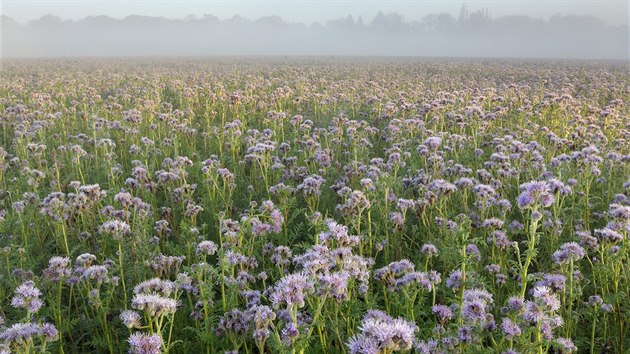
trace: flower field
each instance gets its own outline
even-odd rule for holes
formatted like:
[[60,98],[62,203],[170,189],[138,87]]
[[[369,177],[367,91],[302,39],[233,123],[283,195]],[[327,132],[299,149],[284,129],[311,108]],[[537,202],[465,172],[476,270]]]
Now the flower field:
[[106,59],[3,60],[0,79],[0,353],[624,353],[630,350],[630,86],[627,63],[613,62],[343,58]]

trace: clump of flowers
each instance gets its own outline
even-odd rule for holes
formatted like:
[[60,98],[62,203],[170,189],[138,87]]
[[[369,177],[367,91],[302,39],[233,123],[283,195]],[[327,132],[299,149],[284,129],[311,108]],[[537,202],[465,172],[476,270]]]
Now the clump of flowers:
[[16,288],[14,296],[11,301],[11,305],[16,308],[26,309],[29,314],[34,314],[38,312],[42,305],[42,301],[40,300],[41,292],[35,285],[34,281],[27,281]]
[[415,334],[419,328],[416,325],[401,318],[395,319],[383,312],[377,310],[367,311],[363,318],[359,328],[360,332],[349,339],[347,345],[350,353],[357,354],[403,351],[411,349],[416,341]]

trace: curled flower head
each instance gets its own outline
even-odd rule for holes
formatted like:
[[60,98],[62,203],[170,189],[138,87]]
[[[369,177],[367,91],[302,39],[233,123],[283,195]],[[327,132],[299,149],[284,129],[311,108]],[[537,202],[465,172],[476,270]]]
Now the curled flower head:
[[129,354],[160,354],[163,342],[162,338],[157,334],[151,335],[137,332],[132,334],[131,335],[128,340],[130,347]]
[[306,296],[314,292],[314,283],[305,273],[294,273],[286,276],[279,280],[274,287],[274,291],[270,294],[270,300],[275,308],[279,308],[283,303],[288,308],[295,306],[299,308],[304,307]]
[[419,329],[416,325],[401,318],[393,318],[383,312],[379,312],[378,315],[365,315],[360,328],[360,333],[351,338],[348,342],[347,345],[351,353],[364,353],[368,352],[373,353],[388,352],[411,349],[415,340],[415,332]]
[[517,198],[517,204],[519,208],[524,209],[533,208],[536,206],[549,207],[554,203],[555,199],[552,189],[546,181],[534,181],[522,184],[519,188],[522,193]]
[[586,254],[586,252],[582,246],[575,242],[569,242],[560,246],[559,250],[553,253],[552,258],[555,263],[562,264],[566,264],[572,261],[577,261],[583,258]]
[[14,297],[11,302],[12,306],[16,308],[21,308],[25,309],[30,313],[34,313],[38,312],[42,305],[42,303],[39,297],[41,295],[41,291],[36,287],[34,281],[27,281],[22,284],[16,288]]
[[141,327],[140,319],[140,315],[135,311],[131,310],[125,310],[120,314],[120,318],[123,322],[127,328],[131,329],[132,328],[137,328]]
[[99,233],[109,235],[116,240],[122,240],[124,236],[131,234],[131,229],[130,225],[123,221],[117,220],[113,220],[109,220],[102,224],[99,228]]
[[161,315],[174,314],[177,308],[177,303],[175,300],[168,298],[155,294],[136,294],[133,298],[132,303],[132,307],[138,310],[145,311],[149,316],[156,317],[160,317]]

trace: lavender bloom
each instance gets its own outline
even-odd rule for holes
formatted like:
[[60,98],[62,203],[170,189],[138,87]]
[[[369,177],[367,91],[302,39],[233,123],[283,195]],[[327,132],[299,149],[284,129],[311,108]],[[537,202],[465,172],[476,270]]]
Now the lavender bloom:
[[496,218],[489,218],[485,220],[484,220],[482,224],[482,227],[497,229],[499,229],[503,227],[504,223],[504,221],[500,219]]
[[621,233],[615,230],[608,227],[605,228],[601,229],[596,229],[595,228],[594,233],[602,239],[606,241],[611,242],[613,243],[623,241],[624,237]]
[[461,312],[463,319],[472,323],[477,323],[486,324],[487,312],[491,309],[492,301],[492,295],[486,291],[481,289],[469,289],[464,291],[464,297]]
[[439,137],[430,137],[426,139],[423,144],[432,150],[436,150],[442,143],[442,139]]
[[115,240],[122,240],[124,236],[131,234],[131,229],[130,225],[123,221],[117,220],[109,220],[102,224],[98,229],[99,233],[104,234],[110,235]]
[[400,261],[390,263],[389,265],[374,271],[374,279],[386,285],[389,290],[398,291],[403,287],[408,286],[411,284],[418,284],[427,291],[431,290],[433,285],[429,276],[427,273],[417,272],[416,273],[414,264],[405,259]]
[[371,353],[390,352],[411,349],[415,340],[415,332],[419,329],[415,325],[400,318],[394,319],[387,315],[381,314],[384,316],[375,316],[371,315],[363,319],[360,329],[360,333],[349,339],[347,345],[351,353]]
[[457,339],[461,342],[466,343],[471,343],[473,339],[473,330],[471,327],[467,326],[461,326],[458,331],[458,335]]
[[135,311],[129,310],[125,310],[119,316],[127,328],[131,329],[132,328],[140,328],[141,326],[140,319],[140,315]]
[[319,280],[318,295],[320,296],[324,295],[328,295],[334,298],[337,302],[341,302],[347,299],[348,295],[348,282],[350,275],[345,272],[336,272],[331,274],[321,275],[318,276]]
[[439,320],[442,321],[448,320],[452,318],[452,311],[450,307],[443,305],[439,305],[439,304],[432,307],[432,312],[436,314]]
[[109,280],[108,275],[109,272],[106,266],[102,265],[92,265],[84,269],[80,270],[78,269],[74,272],[80,272],[81,276],[80,277],[81,280],[93,280],[98,284],[106,282]]
[[49,261],[49,265],[43,272],[44,277],[51,281],[56,282],[62,279],[69,277],[72,271],[69,267],[70,261],[69,257],[62,257],[54,256]]
[[30,281],[27,281],[22,284],[16,288],[14,297],[12,298],[11,305],[16,308],[21,308],[25,309],[32,314],[38,312],[42,305],[42,303],[39,297],[41,294],[40,290],[35,286],[34,282]]
[[317,175],[312,175],[304,179],[303,183],[299,184],[296,189],[302,192],[306,196],[310,196],[314,195],[319,196],[321,193],[321,189],[320,191],[321,185],[326,181],[321,176]]
[[518,311],[522,309],[524,305],[524,303],[523,299],[517,296],[513,296],[515,297],[510,297],[508,300],[508,308],[513,311]]
[[428,244],[424,244],[421,249],[421,253],[426,255],[428,257],[432,257],[436,255],[437,255],[438,251],[436,246],[432,244],[430,244],[426,243]]
[[463,285],[462,282],[462,274],[461,270],[453,270],[449,275],[449,276],[446,281],[446,286],[454,290],[459,288]]
[[163,315],[174,314],[177,308],[177,304],[175,300],[168,298],[155,294],[135,294],[132,300],[132,308],[139,310],[144,311],[150,316],[155,317],[159,317]]
[[559,345],[559,349],[564,353],[572,353],[577,351],[578,349],[574,344],[570,338],[569,338],[560,337],[555,339],[555,342]]
[[547,182],[541,181],[534,181],[522,184],[521,184],[520,188],[521,194],[517,198],[517,204],[519,208],[524,209],[531,208],[537,206],[548,207],[552,205],[555,200],[552,190]]
[[27,343],[31,342],[33,338],[40,335],[41,331],[39,325],[32,323],[16,323],[11,326],[0,333],[0,340],[8,344],[13,347],[20,347]]
[[565,288],[566,277],[561,274],[544,274],[542,280],[536,283],[536,286],[545,286],[550,287],[554,291],[561,291]]
[[215,254],[218,249],[217,245],[214,242],[210,241],[202,241],[197,245],[196,250],[196,254],[212,255]]
[[425,354],[429,354],[440,353],[438,350],[439,342],[436,340],[429,340],[425,342],[419,342],[416,346],[415,351],[416,353]]
[[294,306],[301,308],[305,306],[305,297],[314,292],[314,283],[303,273],[294,273],[286,276],[281,279],[275,284],[274,289],[269,298],[273,305],[276,309],[285,304],[288,309]]
[[562,264],[566,264],[572,261],[577,261],[583,258],[586,253],[584,249],[578,244],[574,242],[570,242],[564,244],[560,246],[560,250],[553,253],[552,258],[555,263]]
[[466,247],[466,253],[469,255],[473,256],[476,260],[477,261],[481,261],[481,257],[480,252],[478,248],[475,244],[468,244]]
[[338,223],[331,219],[327,219],[326,224],[329,230],[319,234],[319,240],[327,245],[327,246],[332,247],[351,247],[358,245],[360,241],[358,236],[349,235],[348,228],[344,225]]
[[176,283],[169,280],[163,280],[159,278],[155,278],[148,280],[144,281],[135,286],[133,290],[134,294],[149,294],[160,293],[167,297],[173,293],[177,287]]
[[292,345],[293,341],[298,337],[300,333],[298,328],[297,327],[293,322],[289,322],[282,331],[282,340],[284,344],[288,346]]
[[557,296],[553,293],[549,287],[543,286],[538,286],[533,289],[533,296],[537,303],[543,305],[543,307],[546,311],[553,312],[557,311],[560,307],[560,302]]
[[453,184],[445,180],[441,179],[436,179],[429,183],[427,187],[428,189],[437,193],[440,195],[447,195],[452,193],[456,191],[457,187]]
[[520,327],[509,318],[506,317],[502,319],[502,321],[501,328],[503,332],[507,339],[511,340],[515,337],[520,336],[522,332]]
[[40,334],[44,337],[45,341],[49,342],[53,342],[59,339],[59,335],[58,331],[55,326],[51,323],[42,323],[40,329]]
[[243,335],[250,327],[249,315],[247,312],[236,309],[231,309],[233,310],[227,312],[220,318],[217,331],[217,335],[227,332],[231,332],[239,335]]
[[151,335],[137,332],[130,335],[128,340],[130,347],[129,354],[160,354],[163,343],[161,336],[157,334]]
[[588,300],[589,305],[594,306],[601,306],[599,305],[603,304],[603,299],[598,295],[592,295],[594,296],[590,296]]

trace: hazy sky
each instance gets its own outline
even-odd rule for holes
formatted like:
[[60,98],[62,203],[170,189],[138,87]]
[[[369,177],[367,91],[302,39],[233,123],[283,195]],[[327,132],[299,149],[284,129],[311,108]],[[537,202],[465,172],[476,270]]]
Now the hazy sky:
[[401,0],[385,1],[345,0],[341,1],[327,0],[204,0],[185,0],[181,1],[165,0],[152,1],[146,0],[108,0],[0,0],[0,10],[3,14],[23,23],[50,13],[65,19],[77,19],[92,15],[107,15],[118,19],[132,14],[173,18],[183,18],[191,14],[199,17],[204,14],[212,14],[223,20],[238,14],[248,19],[255,19],[263,16],[278,15],[288,22],[301,22],[307,24],[315,22],[324,22],[351,14],[356,18],[361,15],[364,21],[370,21],[378,11],[402,13],[407,21],[419,20],[428,13],[448,12],[456,16],[462,4],[466,4],[470,11],[488,7],[493,17],[508,15],[525,15],[547,19],[554,14],[559,13],[566,15],[591,15],[604,20],[612,25],[628,24],[629,11],[628,0],[569,1],[523,0],[466,1],[462,0]]

